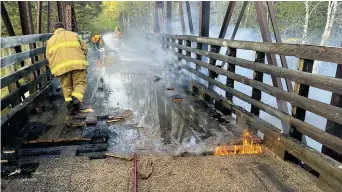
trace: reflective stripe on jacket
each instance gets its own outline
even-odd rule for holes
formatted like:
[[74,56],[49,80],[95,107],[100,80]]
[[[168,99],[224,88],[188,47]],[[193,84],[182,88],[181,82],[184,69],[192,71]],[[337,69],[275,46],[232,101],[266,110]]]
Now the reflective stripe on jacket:
[[47,59],[49,63],[49,67],[53,75],[59,76],[71,71],[76,70],[86,69],[88,65],[86,58],[86,56],[88,49],[87,45],[84,42],[76,33],[68,31],[62,28],[58,28],[55,32],[53,36],[47,41],[46,54]]

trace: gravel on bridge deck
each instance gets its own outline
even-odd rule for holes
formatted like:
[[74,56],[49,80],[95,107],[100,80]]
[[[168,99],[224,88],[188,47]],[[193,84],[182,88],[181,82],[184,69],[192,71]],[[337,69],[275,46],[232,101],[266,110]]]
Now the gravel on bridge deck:
[[[256,155],[234,155],[223,157],[206,156],[190,157],[176,157],[172,155],[188,149],[193,149],[199,146],[208,145],[212,146],[230,141],[239,137],[244,128],[237,128],[234,120],[230,117],[219,117],[215,110],[205,108],[198,99],[182,91],[183,78],[172,78],[173,74],[162,65],[145,56],[137,55],[133,53],[121,53],[118,61],[116,53],[104,52],[90,52],[89,63],[89,83],[84,102],[92,106],[97,116],[127,114],[126,122],[108,124],[104,121],[98,121],[96,126],[90,126],[83,128],[69,128],[64,125],[66,108],[61,98],[54,101],[45,110],[42,114],[34,116],[28,124],[31,133],[27,135],[26,140],[71,138],[78,137],[90,137],[97,134],[106,134],[108,147],[105,151],[125,156],[138,152],[138,171],[152,171],[151,175],[141,172],[138,189],[142,191],[319,191],[315,184],[317,179],[299,167],[283,161],[265,149],[264,153]],[[76,152],[79,146],[67,146],[59,154],[23,157],[18,162],[38,162],[38,166],[30,176],[15,176],[3,178],[1,184],[1,190],[6,191],[131,191],[133,184],[133,162],[114,158],[91,159],[87,156],[83,156]],[[183,98],[181,103],[172,103],[174,97]],[[85,150],[90,150],[91,146],[87,146]],[[173,87],[175,90],[166,90]],[[54,150],[60,150],[55,146]],[[148,178],[142,179],[143,175]]]
[[[138,179],[138,191],[209,191],[242,191],[246,192],[263,191],[308,191],[312,192],[321,191],[314,185],[316,178],[295,165],[285,162],[271,154],[267,151],[266,153],[257,155],[236,155],[221,157],[208,156],[196,157],[145,156],[143,157],[138,157],[138,170],[145,170],[142,165],[144,161],[151,161],[153,170],[148,179]],[[17,179],[7,180],[2,182],[2,190],[6,192],[15,191],[83,191],[132,191],[133,179],[132,161],[128,161],[111,158],[96,160],[90,160],[84,157],[64,157],[66,158],[47,159],[42,162],[32,177],[24,179]]]

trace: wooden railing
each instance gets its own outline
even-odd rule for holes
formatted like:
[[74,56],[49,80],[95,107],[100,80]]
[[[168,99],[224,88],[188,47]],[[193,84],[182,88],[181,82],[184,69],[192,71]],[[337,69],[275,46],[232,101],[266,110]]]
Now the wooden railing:
[[[178,62],[182,60],[196,64],[196,69],[180,62],[183,68],[209,83],[208,87],[196,81],[191,81],[191,88],[207,101],[226,114],[234,113],[237,117],[247,120],[249,128],[258,130],[264,134],[264,142],[267,147],[280,157],[284,159],[289,159],[306,164],[319,174],[321,187],[327,190],[334,190],[338,191],[342,189],[342,164],[323,154],[310,148],[306,144],[301,142],[302,136],[306,135],[342,155],[342,139],[330,134],[312,125],[305,122],[305,111],[309,111],[336,123],[342,124],[342,108],[341,108],[308,98],[309,87],[311,86],[342,95],[342,79],[324,76],[311,73],[315,60],[337,63],[342,65],[342,48],[307,45],[288,44],[235,41],[213,38],[161,34],[157,37],[168,50],[178,57]],[[265,58],[266,54],[277,54],[287,56],[294,56],[298,58],[298,70],[289,69],[272,65],[265,64]],[[295,82],[294,91],[290,92],[263,82],[263,73],[269,74],[274,78],[283,78]],[[261,101],[261,91],[280,100],[289,102],[292,106],[292,114],[269,105]],[[289,133],[285,133],[279,128],[258,117],[261,110],[277,118],[290,127]],[[213,46],[227,47],[229,51],[227,55],[201,50],[202,44]],[[239,49],[255,51],[256,59],[252,61],[235,57]],[[234,88],[234,81],[247,85],[252,87],[252,95],[247,95]],[[242,75],[235,73],[235,66],[246,68],[254,71],[254,78],[250,79]],[[233,96],[251,104],[251,111],[247,111],[233,102]],[[228,63],[228,70],[210,64],[214,59]],[[226,98],[220,95],[212,89],[213,84],[226,92]],[[227,77],[227,84],[217,81],[214,74],[219,74]],[[199,71],[200,66],[208,69],[209,75],[204,74]],[[210,58],[210,62],[202,62],[202,56]],[[196,53],[196,58],[191,57],[191,53]],[[196,49],[190,46],[197,43]]]
[[[37,34],[35,35],[31,35],[7,37],[1,38],[1,114],[1,126],[3,126],[13,115],[22,110],[33,100],[38,97],[38,96],[50,91],[51,79],[51,72],[47,66],[48,62],[45,58],[45,52],[46,50],[45,43],[53,34]],[[91,34],[87,32],[80,32],[79,34],[87,43]],[[24,52],[16,53],[13,48],[17,46],[21,46],[23,51]]]

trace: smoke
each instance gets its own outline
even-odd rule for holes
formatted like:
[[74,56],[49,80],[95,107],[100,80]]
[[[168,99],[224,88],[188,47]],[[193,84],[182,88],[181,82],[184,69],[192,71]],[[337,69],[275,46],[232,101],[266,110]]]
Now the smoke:
[[[172,75],[169,71],[171,65],[175,59],[174,55],[162,49],[161,43],[157,40],[147,40],[143,37],[145,33],[137,29],[125,30],[124,39],[120,48],[122,51],[120,55],[120,60],[135,61],[146,61],[150,63],[146,67],[150,73],[146,75],[153,77],[155,74]],[[257,29],[239,27],[235,40],[251,41],[262,42],[260,31]],[[310,87],[309,98],[325,103],[330,103],[331,97],[331,92],[312,87]],[[306,122],[319,128],[325,130],[327,119],[307,111],[305,121]],[[199,29],[199,2],[190,2],[191,6],[191,11],[194,33],[197,36]],[[334,77],[336,72],[336,64],[326,62],[322,62],[319,72],[320,75]],[[282,127],[280,120],[262,111],[259,117],[281,129]],[[236,57],[253,61],[255,56],[255,51],[238,49]],[[191,73],[181,69],[181,73],[188,75],[186,79],[180,79],[176,82],[186,86],[186,80],[197,80],[206,85],[209,83],[201,79],[197,78]],[[105,43],[112,51],[117,49],[117,43],[114,39],[111,34],[106,34],[102,37]],[[243,84],[235,81],[234,88],[243,93],[250,96],[252,95],[252,87]],[[263,92],[261,101],[273,107],[278,108],[276,98]],[[175,20],[172,20],[172,34],[183,34],[179,17]],[[254,71],[236,66],[236,73],[252,79]],[[210,25],[209,37],[217,38],[219,34],[221,26],[217,26],[212,23]],[[288,67],[295,70],[297,69],[298,58],[286,56]],[[251,105],[233,96],[233,101],[236,105],[240,106],[249,111],[250,111]],[[190,35],[189,24],[185,4],[183,4],[183,8],[186,31],[185,35]],[[308,145],[320,151],[321,145],[306,136]],[[274,86],[270,75],[264,74],[263,83]],[[234,25],[229,25],[225,38],[230,40]],[[214,90],[225,97],[225,91],[215,86]],[[187,64],[183,60],[182,63],[176,64],[175,68],[179,65],[188,65],[193,68],[197,66],[192,63]],[[225,85],[227,78],[220,75],[217,80]],[[208,76],[208,70],[202,67],[200,71]],[[224,55],[228,49],[222,48],[219,53]],[[287,91],[285,81],[282,78],[282,86]],[[276,55],[278,66],[280,66],[280,57]],[[287,102],[289,112],[291,112],[291,104]],[[330,41],[329,45],[338,46],[334,42]],[[208,58],[204,57],[201,59],[208,63]],[[192,43],[192,47],[196,47],[196,43]],[[196,58],[196,54],[192,54],[192,58]],[[286,37],[282,40],[286,43]],[[217,64],[221,64],[221,61],[217,61]],[[164,25],[161,29],[165,29]],[[227,65],[223,68],[227,69]],[[267,64],[267,57],[265,62]]]

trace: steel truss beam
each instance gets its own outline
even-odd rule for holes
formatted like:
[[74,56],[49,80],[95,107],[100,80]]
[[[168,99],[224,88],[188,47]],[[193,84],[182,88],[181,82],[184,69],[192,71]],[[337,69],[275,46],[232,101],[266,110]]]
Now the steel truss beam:
[[188,19],[189,25],[190,34],[193,35],[194,35],[194,32],[193,25],[191,12],[190,5],[189,1],[186,1],[186,6]]
[[184,20],[184,16],[182,3],[184,2],[180,1],[178,2],[179,8],[179,15],[181,23],[182,31],[183,34],[186,34],[185,24]]

